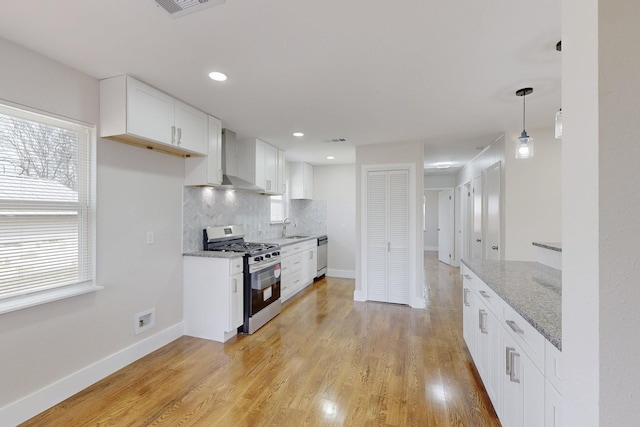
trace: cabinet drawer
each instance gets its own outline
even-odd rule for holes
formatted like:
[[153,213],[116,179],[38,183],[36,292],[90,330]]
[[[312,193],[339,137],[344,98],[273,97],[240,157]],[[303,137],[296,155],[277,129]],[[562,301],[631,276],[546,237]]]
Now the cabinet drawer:
[[550,342],[545,340],[545,377],[561,395],[563,392],[561,370],[561,361],[562,353]]
[[295,272],[300,271],[301,267],[301,254],[298,253],[288,257],[289,261],[289,268],[291,273]]
[[487,307],[498,319],[502,319],[503,313],[503,305],[505,304],[503,300],[485,283],[483,281],[477,280],[476,285],[476,289],[480,300],[484,302]]
[[481,281],[473,272],[463,265],[461,267],[461,273],[463,277],[463,283],[464,287],[473,291],[476,293],[478,292],[478,288],[477,284]]
[[286,246],[281,246],[280,253],[282,258],[286,257],[291,254],[293,253],[293,245],[284,245]]
[[518,313],[505,303],[503,306],[503,325],[508,334],[514,339],[535,365],[543,373],[545,369],[544,357],[545,359],[545,338]]
[[234,258],[230,260],[230,275],[234,275],[243,272],[243,258]]

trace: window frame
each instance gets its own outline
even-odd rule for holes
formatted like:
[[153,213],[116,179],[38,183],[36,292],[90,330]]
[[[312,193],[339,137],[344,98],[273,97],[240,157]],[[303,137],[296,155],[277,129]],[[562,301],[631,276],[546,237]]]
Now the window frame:
[[[83,144],[86,155],[87,170],[83,176],[79,169],[78,187],[84,187],[84,192],[79,190],[78,203],[68,205],[70,209],[77,212],[78,222],[87,223],[82,227],[78,227],[79,246],[83,246],[86,250],[86,263],[79,262],[90,270],[86,274],[87,279],[77,283],[57,286],[22,294],[0,298],[0,314],[6,313],[96,291],[104,288],[96,284],[96,218],[97,134],[95,125],[87,123],[0,99],[0,110],[3,114],[61,128],[75,128],[83,133],[78,144]],[[21,205],[28,206],[30,201],[22,201]],[[58,207],[62,206],[64,202],[54,202]],[[12,202],[0,203],[0,206],[6,206]],[[78,208],[81,204],[87,208]]]

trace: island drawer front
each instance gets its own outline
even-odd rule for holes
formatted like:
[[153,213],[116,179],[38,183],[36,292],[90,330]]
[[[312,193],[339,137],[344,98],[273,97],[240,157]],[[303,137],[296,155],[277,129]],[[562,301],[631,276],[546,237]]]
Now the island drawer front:
[[546,339],[528,322],[511,307],[506,302],[503,306],[503,326],[507,332],[518,344],[531,360],[540,372],[545,372],[545,343]]
[[545,376],[554,388],[561,394],[563,393],[561,364],[562,352],[555,347],[551,342],[545,340]]
[[503,313],[503,308],[505,304],[503,300],[484,282],[478,279],[476,285],[480,300],[484,302],[489,310],[495,315],[498,320],[502,320],[504,312]]

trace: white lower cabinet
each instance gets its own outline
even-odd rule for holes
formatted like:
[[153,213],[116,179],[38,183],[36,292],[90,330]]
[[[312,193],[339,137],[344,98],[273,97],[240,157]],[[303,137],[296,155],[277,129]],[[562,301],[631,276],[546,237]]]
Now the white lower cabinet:
[[183,306],[185,330],[185,335],[221,342],[226,341],[237,334],[237,328],[243,324],[243,307],[244,303],[243,286],[243,261],[241,257],[229,259],[225,258],[184,256],[184,287]]
[[559,372],[561,352],[548,341],[500,298],[483,282],[465,266],[463,266],[463,336],[478,371],[496,412],[503,426],[508,427],[561,427],[561,380]]
[[501,421],[505,427],[544,427],[545,389],[545,380],[543,375],[524,352],[520,346],[507,334],[503,334],[504,342],[505,373],[503,377],[503,408]]
[[317,269],[317,239],[312,239],[287,245],[281,246],[281,298],[283,302],[287,300],[300,291],[312,283],[316,275]]

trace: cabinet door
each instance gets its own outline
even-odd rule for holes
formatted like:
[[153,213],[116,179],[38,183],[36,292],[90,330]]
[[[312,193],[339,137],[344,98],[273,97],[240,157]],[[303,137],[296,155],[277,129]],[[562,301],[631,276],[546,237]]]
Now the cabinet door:
[[488,346],[487,363],[485,369],[486,380],[484,380],[485,388],[493,404],[495,410],[500,418],[502,411],[502,385],[504,372],[503,365],[502,339],[503,329],[498,319],[489,311],[485,318],[483,328],[487,330],[488,340]]
[[558,391],[552,386],[550,382],[545,381],[545,427],[562,427],[562,421],[561,412],[562,408],[562,400]]
[[545,396],[545,378],[508,333],[503,334],[504,341],[503,352],[505,370],[503,377],[503,393],[502,424],[511,427],[538,427],[544,425]]
[[303,199],[313,199],[313,166],[304,162],[303,167]]
[[176,145],[182,148],[199,154],[206,155],[208,146],[208,118],[207,114],[188,105],[178,100],[175,100],[175,127],[176,131],[175,140]]
[[222,182],[222,166],[221,162],[222,158],[221,121],[213,117],[209,116],[208,119],[208,141],[207,164],[207,175],[209,184],[220,185]]
[[265,144],[265,190],[270,193],[274,194],[278,192],[278,150],[274,147],[268,144]]
[[174,135],[172,131],[172,127],[174,122],[174,98],[160,91],[134,79],[127,77],[127,132],[143,138],[162,143],[172,145]]
[[475,295],[468,284],[465,278],[463,289],[463,337],[470,353],[475,362],[477,358],[476,352],[477,344],[477,333],[478,329],[476,326],[476,316],[477,310],[476,306],[477,304]]
[[259,187],[267,190],[266,185],[266,172],[265,165],[266,167],[267,145],[264,141],[256,140],[255,153],[255,184]]
[[281,150],[278,150],[277,167],[277,188],[276,193],[281,194],[286,194],[286,185],[284,172],[285,166],[285,152]]
[[230,325],[229,332],[243,325],[244,320],[243,311],[244,298],[243,295],[243,273],[232,275],[230,281],[230,293],[231,297],[230,306]]

